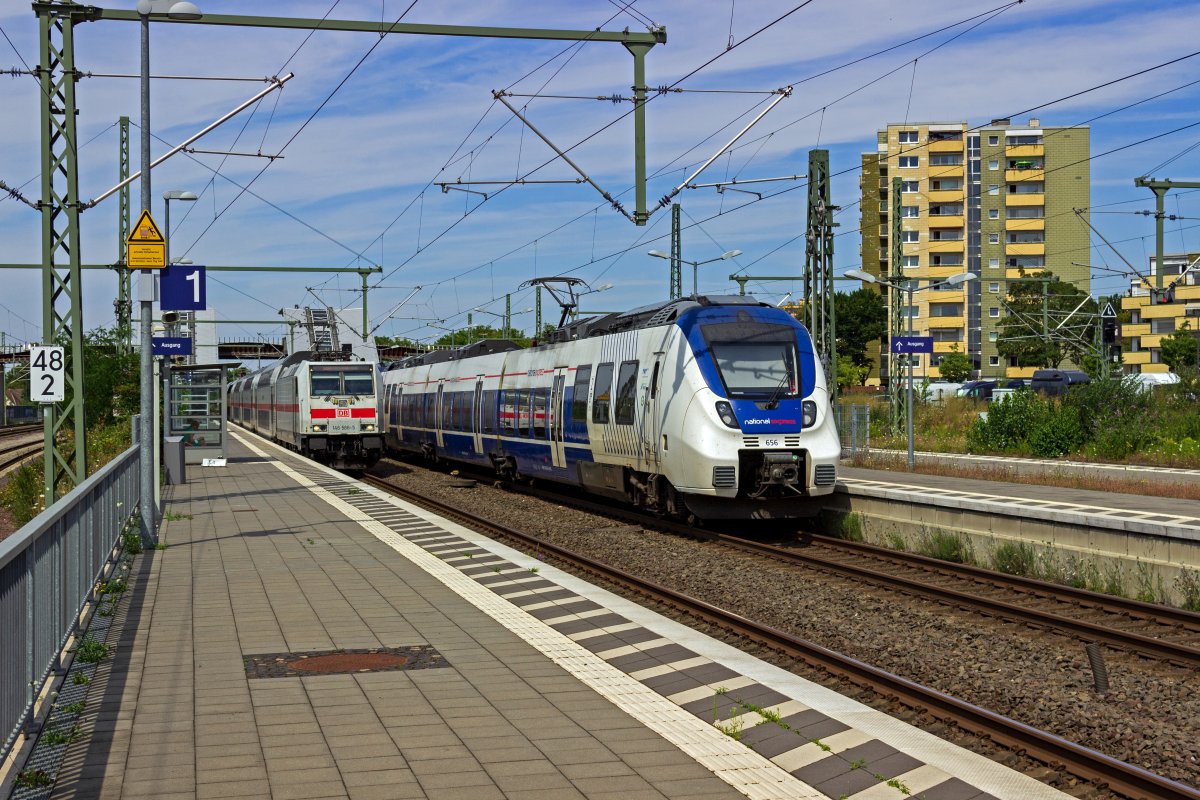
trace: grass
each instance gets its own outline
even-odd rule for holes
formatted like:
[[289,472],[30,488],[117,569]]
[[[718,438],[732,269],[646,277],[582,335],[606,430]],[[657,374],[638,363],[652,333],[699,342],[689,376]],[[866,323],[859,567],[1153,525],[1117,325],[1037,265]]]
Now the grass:
[[68,744],[77,741],[82,737],[82,732],[76,724],[67,729],[57,729],[44,732],[41,736],[39,741],[52,745]]
[[189,520],[193,519],[193,515],[174,512],[164,512],[163,517],[164,521],[174,521]]
[[107,656],[108,652],[108,646],[100,642],[89,634],[82,639],[78,646],[76,653],[76,659],[83,663],[97,663]]
[[53,784],[53,780],[49,774],[44,770],[40,769],[27,769],[21,771],[18,775],[15,782],[16,787],[21,788],[29,788],[33,789],[38,788],[48,787]]
[[80,672],[74,672],[72,678],[72,683],[75,685],[87,685],[91,683],[91,678],[85,674]]
[[974,564],[973,548],[969,537],[954,532],[941,529],[922,529],[914,549],[917,554],[957,564]]
[[80,701],[63,706],[58,709],[66,714],[78,714],[83,712],[86,707],[86,701]]

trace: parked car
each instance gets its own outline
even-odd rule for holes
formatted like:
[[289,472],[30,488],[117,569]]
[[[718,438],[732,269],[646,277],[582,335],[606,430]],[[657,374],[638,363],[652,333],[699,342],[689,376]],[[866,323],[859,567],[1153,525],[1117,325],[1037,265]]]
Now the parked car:
[[957,391],[963,384],[959,383],[945,382],[934,382],[929,384],[925,390],[929,401],[934,402],[940,402],[949,397],[954,397]]
[[1014,378],[1012,379],[1008,379],[1004,386],[1005,389],[1016,390],[1028,387],[1028,382],[1022,378]]
[[1157,387],[1176,384],[1180,383],[1180,376],[1173,372],[1151,373],[1144,372],[1131,376],[1142,390],[1148,393]]
[[1044,370],[1036,370],[1033,374],[1030,385],[1033,390],[1048,395],[1062,395],[1066,393],[1070,386],[1089,383],[1090,379],[1085,372],[1077,370],[1043,369]]
[[956,392],[956,396],[960,397],[964,397],[977,400],[990,401],[998,383],[994,380],[972,380],[963,384]]

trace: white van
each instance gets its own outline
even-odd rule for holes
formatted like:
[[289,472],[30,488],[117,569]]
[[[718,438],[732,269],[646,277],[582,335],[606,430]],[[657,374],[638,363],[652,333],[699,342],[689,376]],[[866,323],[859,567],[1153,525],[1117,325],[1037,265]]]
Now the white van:
[[[932,402],[940,402],[955,396],[958,389],[965,385],[963,383],[941,382],[929,383],[926,391],[928,392],[928,400]],[[922,391],[922,389],[918,384],[917,391]]]
[[1180,383],[1180,379],[1178,375],[1172,372],[1138,373],[1131,376],[1138,384],[1143,391],[1150,392],[1156,387]]

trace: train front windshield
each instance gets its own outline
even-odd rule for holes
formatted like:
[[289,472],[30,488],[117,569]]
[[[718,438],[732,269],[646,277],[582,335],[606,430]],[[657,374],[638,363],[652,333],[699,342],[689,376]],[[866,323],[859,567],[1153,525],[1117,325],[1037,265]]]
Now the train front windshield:
[[729,396],[733,398],[778,399],[796,396],[800,382],[795,333],[790,327],[757,323],[725,323],[707,326],[704,330],[713,358]]
[[368,396],[374,393],[374,376],[370,369],[360,370],[347,370],[320,368],[311,370],[311,393],[312,397],[344,396],[348,395],[359,396]]

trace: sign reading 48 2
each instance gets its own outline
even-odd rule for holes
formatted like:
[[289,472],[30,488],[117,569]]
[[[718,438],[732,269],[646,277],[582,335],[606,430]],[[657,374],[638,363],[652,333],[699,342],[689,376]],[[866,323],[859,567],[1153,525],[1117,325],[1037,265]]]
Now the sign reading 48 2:
[[30,385],[31,399],[36,402],[46,403],[61,402],[64,398],[65,374],[65,349],[60,346],[38,346],[30,348]]

